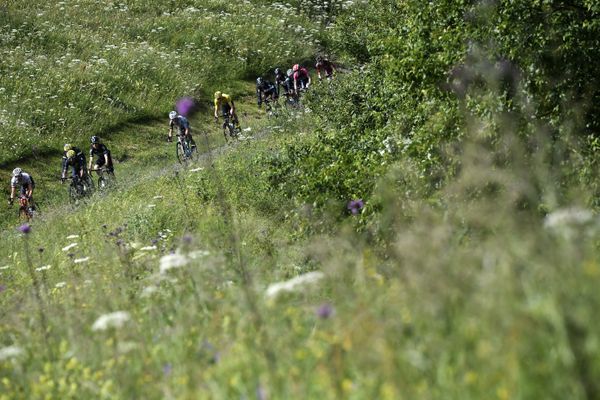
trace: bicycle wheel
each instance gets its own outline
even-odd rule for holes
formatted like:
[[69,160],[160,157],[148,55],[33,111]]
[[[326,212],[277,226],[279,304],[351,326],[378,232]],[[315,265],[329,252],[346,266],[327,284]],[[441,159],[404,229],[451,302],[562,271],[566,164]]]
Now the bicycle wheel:
[[20,207],[19,210],[19,219],[25,222],[29,222],[31,220],[32,216],[32,215],[28,209],[27,207]]
[[235,125],[231,122],[230,121],[227,125],[228,132],[230,137],[234,139],[237,139],[237,133],[235,127]]
[[71,183],[68,188],[68,192],[70,203],[75,204],[78,200],[80,196],[81,196],[75,183]]
[[105,178],[103,174],[98,177],[98,189],[101,191],[103,191],[107,189],[109,185],[109,183],[107,179]]
[[83,191],[85,195],[90,195],[94,192],[95,188],[94,183],[90,175],[88,174],[87,173],[81,181],[82,187],[83,187]]
[[178,141],[176,145],[176,156],[178,161],[183,164],[186,160],[186,157],[184,148],[182,143]]

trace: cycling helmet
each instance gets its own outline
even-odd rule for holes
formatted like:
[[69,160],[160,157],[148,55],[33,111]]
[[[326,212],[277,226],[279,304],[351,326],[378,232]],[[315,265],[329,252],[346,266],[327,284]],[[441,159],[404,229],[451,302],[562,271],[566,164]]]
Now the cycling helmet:
[[64,145],[63,150],[66,152],[72,149],[72,145],[67,143],[67,144]]
[[276,68],[274,71],[275,74],[278,75],[282,72],[281,71],[280,68]]
[[215,99],[221,98],[222,94],[222,92],[218,91],[217,90],[214,94]]
[[293,75],[293,71],[292,69],[288,69],[287,72],[286,71],[288,77],[291,77]]
[[13,177],[17,177],[21,175],[22,173],[22,169],[18,167],[16,168],[12,171],[12,175]]
[[68,159],[72,159],[76,154],[74,150],[68,150],[66,154],[66,156]]
[[94,144],[99,144],[101,141],[99,137],[94,135],[94,136],[91,137],[91,143]]
[[324,59],[322,55],[317,55],[316,60],[317,63],[322,62]]
[[299,64],[295,64],[292,69],[293,69],[293,72],[297,72],[298,71],[300,67]]
[[262,85],[263,81],[263,78],[262,77],[258,77],[256,80],[256,84],[258,85]]
[[173,111],[169,112],[169,119],[172,120],[176,118],[177,117],[177,113],[176,111]]

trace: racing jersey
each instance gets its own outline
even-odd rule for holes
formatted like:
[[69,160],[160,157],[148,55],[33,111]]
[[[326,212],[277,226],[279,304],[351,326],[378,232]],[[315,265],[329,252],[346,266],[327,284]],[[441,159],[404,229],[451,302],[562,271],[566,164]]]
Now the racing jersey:
[[217,112],[219,108],[226,104],[230,106],[231,107],[233,106],[233,102],[230,95],[222,94],[221,97],[214,100],[215,112]]
[[26,188],[30,186],[28,185],[34,185],[34,183],[33,179],[28,173],[22,172],[21,175],[20,179],[16,176],[11,178],[11,187],[14,188],[18,187],[19,185],[23,188]]
[[89,154],[90,158],[92,158],[95,156],[100,157],[106,155],[110,156],[110,152],[107,147],[103,144],[99,144],[97,148],[95,148],[92,144]]
[[188,119],[180,115],[175,118],[169,122],[169,126],[172,130],[174,126],[178,127],[181,134],[184,134],[186,129],[190,129],[190,125]]
[[330,61],[326,60],[322,60],[315,65],[316,69],[319,74],[323,68],[324,71],[326,76],[328,77],[332,75],[333,73],[334,67],[332,63]]
[[86,159],[84,153],[80,149],[76,147],[72,147],[72,149],[75,153],[75,157],[70,161],[67,157],[67,152],[63,152],[62,163],[62,169],[63,173],[65,173],[69,165],[80,169],[85,167]]
[[294,73],[293,78],[295,81],[300,80],[308,80],[309,76],[307,68],[301,67]]

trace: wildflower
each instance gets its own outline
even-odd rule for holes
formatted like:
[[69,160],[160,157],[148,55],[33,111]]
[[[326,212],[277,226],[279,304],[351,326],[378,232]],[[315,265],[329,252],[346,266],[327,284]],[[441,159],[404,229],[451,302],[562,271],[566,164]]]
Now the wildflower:
[[59,282],[55,284],[55,287],[58,288],[62,288],[66,286],[66,282]]
[[335,311],[334,307],[330,304],[328,303],[324,303],[317,308],[315,312],[316,316],[320,318],[321,319],[327,319],[333,316],[335,312]]
[[74,239],[79,238],[79,235],[75,234],[73,234],[68,236],[65,238],[71,240]]
[[96,320],[92,326],[92,331],[103,331],[107,330],[111,328],[121,328],[124,324],[130,320],[130,313],[123,311],[118,311],[106,314],[101,316]]
[[573,207],[572,208],[560,209],[547,215],[544,222],[544,226],[547,228],[559,228],[572,225],[583,225],[592,221],[594,217],[592,212],[590,210]]
[[28,224],[24,224],[17,228],[21,233],[25,234],[29,234],[31,231],[31,226]]
[[204,168],[200,167],[197,167],[199,168],[190,169],[189,172],[197,172],[202,170]]
[[157,246],[153,245],[151,246],[146,246],[139,249],[139,250],[143,251],[147,251],[156,250],[157,248]]
[[89,261],[90,257],[86,257],[82,258],[79,258],[72,261],[77,264],[78,263],[84,263],[88,261]]
[[17,346],[13,345],[1,348],[0,349],[0,361],[2,361],[14,358],[19,356],[24,353],[23,349]]
[[185,266],[189,261],[189,259],[183,255],[179,254],[171,254],[163,256],[160,260],[160,273],[162,274],[167,272],[172,269],[179,268]]
[[153,208],[157,206],[154,204],[149,204],[148,203],[147,208]]
[[49,265],[44,265],[46,266],[42,266],[35,269],[35,271],[42,272],[40,271],[45,271],[51,269],[51,266]]
[[67,247],[62,248],[62,251],[66,252],[70,250],[78,245],[78,243],[72,243],[66,246]]
[[356,200],[352,200],[347,204],[347,208],[353,215],[357,215],[363,208],[364,207],[364,203],[362,199],[358,199]]
[[6,265],[1,267],[0,266],[0,270],[5,270],[10,268],[10,266],[8,265]]
[[151,295],[158,291],[158,288],[155,286],[148,286],[143,289],[141,295],[139,295],[143,298],[147,298],[153,296]]
[[283,292],[291,292],[295,290],[300,286],[316,283],[324,277],[323,273],[318,271],[314,271],[296,277],[284,282],[280,282],[269,285],[266,291],[266,296],[270,298],[274,298]]
[[164,197],[161,195],[157,195],[152,198],[154,199],[161,199]]

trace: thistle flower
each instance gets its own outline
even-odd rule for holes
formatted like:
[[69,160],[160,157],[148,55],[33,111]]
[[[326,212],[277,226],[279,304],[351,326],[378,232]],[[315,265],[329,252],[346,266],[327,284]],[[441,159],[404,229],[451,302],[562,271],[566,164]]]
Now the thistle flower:
[[363,209],[364,205],[364,203],[362,199],[356,199],[358,200],[353,200],[349,201],[347,205],[347,209],[354,215],[356,215]]
[[176,104],[176,110],[180,115],[187,116],[192,112],[195,106],[195,103],[193,98],[189,97],[184,97],[180,99],[179,99]]
[[333,306],[329,303],[325,303],[321,305],[315,310],[315,315],[321,319],[327,319],[331,317],[335,314],[335,310]]
[[130,313],[123,311],[118,311],[106,314],[101,316],[96,320],[92,326],[92,331],[103,331],[107,330],[111,328],[121,328],[124,324],[130,320]]
[[30,233],[31,231],[31,226],[28,224],[23,224],[17,228],[21,233],[25,234],[25,235]]

